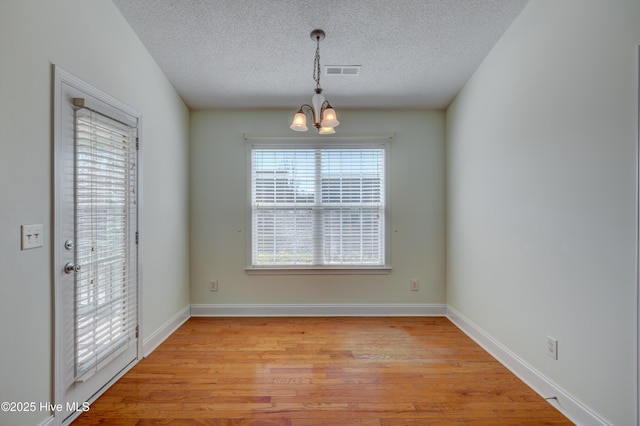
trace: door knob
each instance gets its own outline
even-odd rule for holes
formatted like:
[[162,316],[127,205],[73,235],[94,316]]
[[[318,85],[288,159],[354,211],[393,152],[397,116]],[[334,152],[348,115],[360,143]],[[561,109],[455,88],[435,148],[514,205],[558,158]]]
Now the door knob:
[[69,262],[65,265],[64,269],[65,273],[70,274],[73,272],[80,272],[81,268],[81,266],[79,265],[75,265],[71,262]]

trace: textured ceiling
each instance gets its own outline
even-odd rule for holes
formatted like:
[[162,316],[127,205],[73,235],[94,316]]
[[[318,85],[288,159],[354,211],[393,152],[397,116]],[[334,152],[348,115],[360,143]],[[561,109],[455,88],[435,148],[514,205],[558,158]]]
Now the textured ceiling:
[[326,39],[320,43],[321,65],[362,65],[359,76],[342,76],[322,75],[321,82],[326,98],[337,108],[446,108],[461,88],[525,5],[527,0],[309,0],[113,0],[116,5],[189,107],[193,109],[218,108],[295,108],[309,102],[314,90],[313,69],[315,42],[308,36],[315,27],[326,31]]

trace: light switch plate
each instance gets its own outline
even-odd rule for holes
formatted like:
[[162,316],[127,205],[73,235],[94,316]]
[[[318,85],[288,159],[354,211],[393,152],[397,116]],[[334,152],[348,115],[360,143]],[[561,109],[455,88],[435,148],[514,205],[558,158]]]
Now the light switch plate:
[[31,225],[22,225],[21,228],[21,249],[24,250],[36,248],[43,246],[43,224],[33,224]]

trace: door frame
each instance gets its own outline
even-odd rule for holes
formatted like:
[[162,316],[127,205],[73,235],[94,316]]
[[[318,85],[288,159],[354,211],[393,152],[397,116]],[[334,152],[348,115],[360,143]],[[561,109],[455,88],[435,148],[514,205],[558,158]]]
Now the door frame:
[[[636,138],[636,162],[635,166],[636,172],[636,286],[636,296],[637,300],[636,309],[636,360],[637,364],[636,375],[636,401],[640,400],[640,45],[638,45],[637,52],[637,66],[636,71],[638,75],[636,91],[637,91],[637,106],[636,115],[637,119]],[[636,402],[636,424],[640,426],[640,402]]]
[[[63,373],[60,360],[63,355],[63,347],[61,333],[57,330],[62,322],[61,313],[61,298],[59,280],[61,264],[61,251],[56,248],[62,247],[64,237],[61,232],[60,221],[56,220],[61,215],[63,204],[58,189],[63,181],[63,171],[62,162],[63,156],[61,138],[61,112],[59,106],[63,99],[62,86],[65,84],[96,98],[118,109],[138,118],[137,186],[137,225],[138,235],[142,234],[142,157],[142,117],[141,113],[119,100],[88,84],[52,63],[53,94],[52,99],[52,170],[53,174],[52,185],[52,230],[53,234],[51,247],[53,263],[51,269],[53,288],[53,365],[53,407],[60,407],[64,404]],[[138,362],[143,356],[142,308],[143,304],[142,281],[143,277],[142,270],[142,238],[138,238],[137,251],[137,319],[138,331],[136,347],[136,356],[133,362],[102,386],[99,391],[88,400],[89,404],[94,401]],[[54,425],[62,425],[65,419],[63,410],[53,409]],[[67,419],[69,423],[82,412],[78,411]]]
[[[640,398],[640,44],[637,47],[637,55],[636,70],[637,76],[636,85],[637,99],[635,115],[637,119],[636,128],[635,182],[636,186],[636,201],[635,210],[636,227],[635,231],[636,245],[636,251],[635,255],[636,263],[636,364],[636,384],[635,388],[636,394],[636,401]],[[640,403],[636,402],[636,425],[640,425]]]

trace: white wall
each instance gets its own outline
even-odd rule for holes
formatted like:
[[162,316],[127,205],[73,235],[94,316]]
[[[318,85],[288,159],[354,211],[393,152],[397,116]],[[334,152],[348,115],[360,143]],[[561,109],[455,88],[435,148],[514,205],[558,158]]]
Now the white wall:
[[[336,130],[343,134],[387,132],[397,132],[396,138],[391,142],[390,160],[391,260],[393,271],[388,275],[328,275],[248,276],[244,270],[246,263],[246,149],[243,133],[270,135],[274,134],[296,136],[288,127],[294,111],[193,111],[191,115],[191,303],[196,304],[380,304],[394,303],[407,304],[445,304],[444,211],[444,112],[410,111],[338,111],[341,124]],[[411,278],[420,279],[420,292],[409,291],[409,282]],[[219,292],[208,292],[209,279],[219,279]]]
[[[0,4],[0,339],[0,401],[53,402],[53,299],[51,275],[52,265],[51,231],[52,227],[52,63],[141,111],[143,115],[143,236],[144,298],[143,337],[150,335],[188,303],[188,110],[119,12],[110,0],[3,0]],[[44,223],[44,247],[20,252],[20,224]],[[49,417],[49,412],[15,414],[0,412],[0,425],[34,425]]]
[[[636,152],[638,113],[638,45],[640,41],[640,2],[627,0],[569,0],[555,1],[531,0],[447,111],[448,209],[448,304],[613,425],[637,424],[636,304]],[[546,356],[546,335],[559,339],[559,359],[555,361]]]

